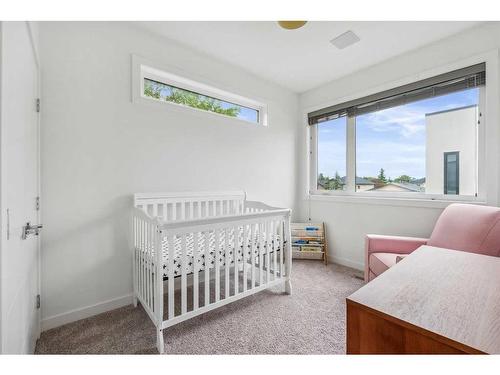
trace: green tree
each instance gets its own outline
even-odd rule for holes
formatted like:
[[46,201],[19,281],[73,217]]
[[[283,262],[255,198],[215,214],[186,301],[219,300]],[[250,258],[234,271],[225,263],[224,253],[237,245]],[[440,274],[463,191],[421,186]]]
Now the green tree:
[[333,179],[331,179],[330,183],[331,189],[336,190],[341,190],[343,185],[342,180],[339,174],[338,175],[338,171],[336,171]]
[[377,178],[382,182],[387,183],[387,179],[385,175],[385,172],[383,168],[381,168],[379,174]]
[[[232,106],[227,108],[223,108],[222,101],[192,92],[167,86],[154,83],[146,82],[144,90],[145,95],[153,98],[188,106],[233,117],[237,117],[241,110],[241,108],[237,106]],[[170,95],[162,95],[162,90],[165,88],[170,88]]]
[[411,177],[407,175],[402,175],[393,180],[395,181],[393,182],[400,183],[409,183],[413,180],[412,177]]
[[147,96],[157,99],[161,99],[161,88],[157,86],[153,86],[152,84],[148,83],[145,86],[144,90],[144,94]]

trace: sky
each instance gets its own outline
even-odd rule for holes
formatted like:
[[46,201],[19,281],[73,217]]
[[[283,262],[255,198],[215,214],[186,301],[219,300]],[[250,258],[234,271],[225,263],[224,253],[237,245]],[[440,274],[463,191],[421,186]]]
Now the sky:
[[[377,177],[380,168],[384,168],[386,177],[395,178],[404,174],[417,178],[425,177],[425,114],[471,105],[478,104],[479,94],[479,89],[471,89],[428,99],[356,117],[356,175],[362,177]],[[318,124],[318,173],[333,177],[337,170],[341,177],[346,175],[346,117]]]

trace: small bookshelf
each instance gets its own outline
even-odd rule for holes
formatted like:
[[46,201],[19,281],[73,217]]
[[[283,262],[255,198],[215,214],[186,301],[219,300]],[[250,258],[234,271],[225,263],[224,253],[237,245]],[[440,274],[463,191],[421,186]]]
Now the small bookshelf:
[[326,238],[326,232],[324,223],[291,223],[292,241],[292,251],[294,259],[311,259],[322,260],[325,265],[328,263]]

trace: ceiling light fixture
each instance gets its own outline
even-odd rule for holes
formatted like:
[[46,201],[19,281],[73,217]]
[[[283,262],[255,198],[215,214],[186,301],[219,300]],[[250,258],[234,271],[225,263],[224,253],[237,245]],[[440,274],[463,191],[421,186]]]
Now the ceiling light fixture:
[[303,26],[308,22],[306,21],[278,21],[278,24],[283,28],[289,30],[297,29],[302,27]]

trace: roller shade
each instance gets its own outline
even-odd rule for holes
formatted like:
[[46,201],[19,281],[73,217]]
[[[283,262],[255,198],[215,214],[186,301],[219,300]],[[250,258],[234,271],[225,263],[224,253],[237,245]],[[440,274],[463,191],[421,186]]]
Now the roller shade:
[[308,114],[308,119],[309,125],[312,125],[337,118],[343,116],[355,116],[390,108],[421,100],[481,86],[486,85],[485,67],[485,63],[480,63],[469,67],[457,70],[402,86],[358,99],[336,105],[312,112]]

